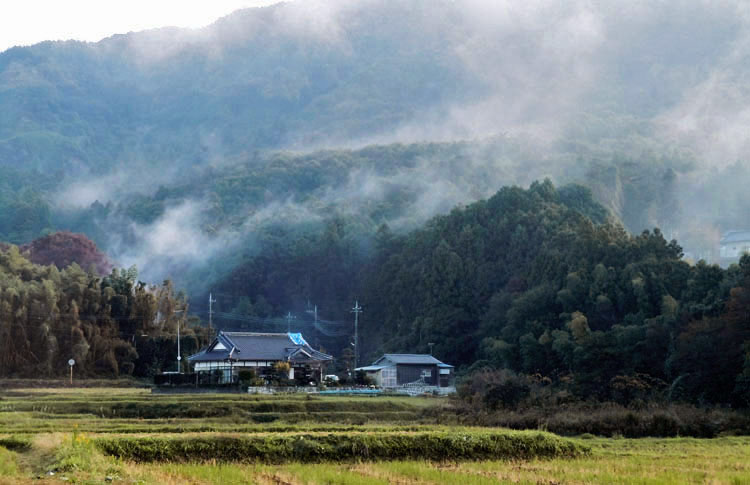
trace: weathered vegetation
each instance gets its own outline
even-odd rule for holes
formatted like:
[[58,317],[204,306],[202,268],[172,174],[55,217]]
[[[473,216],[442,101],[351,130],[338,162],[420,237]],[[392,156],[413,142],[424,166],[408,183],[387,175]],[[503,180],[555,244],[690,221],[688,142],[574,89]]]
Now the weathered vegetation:
[[[313,403],[330,413],[331,423],[320,423],[317,411],[311,411],[305,421],[298,422],[294,412],[276,411],[277,422],[252,424],[242,406],[226,415],[198,418],[178,417],[181,406],[198,406],[221,409],[229,403],[275,404],[278,397],[239,395],[151,395],[146,389],[18,390],[1,395],[0,407],[0,482],[24,484],[33,477],[42,477],[41,483],[216,483],[283,483],[300,484],[417,482],[424,483],[486,484],[504,481],[535,483],[546,480],[561,483],[701,483],[738,484],[750,478],[750,442],[744,437],[703,440],[681,438],[632,440],[618,437],[607,439],[586,435],[567,440],[543,431],[514,432],[502,429],[438,424],[429,412],[445,401],[432,398],[287,397],[281,400],[302,405]],[[145,403],[171,405],[176,417],[153,418],[113,416],[94,412],[84,403],[105,406],[109,401],[139,407]],[[390,421],[387,414],[392,406],[413,414],[408,422]],[[356,425],[349,424],[348,410],[371,407]],[[61,414],[57,402],[65,403],[66,414]],[[21,404],[32,408],[19,410]]]

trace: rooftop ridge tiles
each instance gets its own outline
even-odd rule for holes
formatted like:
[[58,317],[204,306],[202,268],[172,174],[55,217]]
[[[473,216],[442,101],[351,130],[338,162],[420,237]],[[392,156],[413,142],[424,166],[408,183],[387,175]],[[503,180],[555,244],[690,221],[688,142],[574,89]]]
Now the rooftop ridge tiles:
[[282,333],[260,332],[254,332],[232,331],[225,331],[223,330],[219,332],[223,335],[232,336],[263,336],[286,337],[290,336],[286,333]]

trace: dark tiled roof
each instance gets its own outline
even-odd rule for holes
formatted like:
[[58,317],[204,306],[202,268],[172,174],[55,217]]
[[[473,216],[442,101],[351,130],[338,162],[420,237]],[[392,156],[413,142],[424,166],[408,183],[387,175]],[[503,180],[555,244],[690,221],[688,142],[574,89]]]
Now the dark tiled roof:
[[375,361],[373,365],[381,364],[384,361],[389,361],[394,364],[410,364],[433,365],[449,366],[445,364],[432,356],[427,354],[384,354],[381,358]]
[[[230,352],[233,359],[242,360],[277,361],[285,361],[290,359],[293,355],[302,357],[294,360],[299,362],[303,361],[312,362],[333,360],[332,356],[315,350],[298,334],[275,333],[225,332],[221,331],[208,348],[203,351],[193,355],[187,359],[192,362],[209,361],[222,361],[229,358]],[[218,343],[222,344],[226,349],[215,349]]]

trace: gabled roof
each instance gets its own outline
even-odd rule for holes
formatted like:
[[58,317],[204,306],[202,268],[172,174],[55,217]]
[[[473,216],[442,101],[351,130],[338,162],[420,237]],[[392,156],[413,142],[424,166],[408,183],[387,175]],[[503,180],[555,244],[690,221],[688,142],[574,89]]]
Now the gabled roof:
[[443,367],[454,367],[440,361],[431,355],[425,354],[385,354],[380,358],[378,359],[371,365],[376,366],[385,364],[387,363],[396,364],[437,365]]
[[731,231],[728,231],[723,234],[719,244],[726,244],[738,242],[743,242],[750,241],[750,231],[740,231],[735,230]]
[[230,332],[220,331],[218,335],[206,349],[187,358],[190,362],[223,361],[230,358],[241,361],[273,361],[316,362],[333,360],[333,356],[314,350],[299,333],[266,333],[244,332]]

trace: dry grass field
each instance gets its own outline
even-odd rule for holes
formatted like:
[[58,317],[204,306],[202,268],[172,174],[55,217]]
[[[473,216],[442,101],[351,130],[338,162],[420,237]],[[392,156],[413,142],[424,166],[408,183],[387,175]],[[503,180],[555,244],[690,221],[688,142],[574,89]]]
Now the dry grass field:
[[[192,395],[153,395],[141,389],[98,389],[52,390],[34,389],[0,393],[0,484],[50,483],[193,484],[455,484],[462,485],[508,483],[531,484],[692,484],[750,484],[750,437],[643,439],[602,438],[586,436],[564,439],[540,431],[518,432],[497,429],[444,426],[427,421],[420,411],[436,403],[433,399],[422,398]],[[135,452],[139,458],[120,458],[114,455]],[[426,461],[421,453],[434,457]]]

